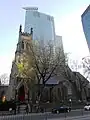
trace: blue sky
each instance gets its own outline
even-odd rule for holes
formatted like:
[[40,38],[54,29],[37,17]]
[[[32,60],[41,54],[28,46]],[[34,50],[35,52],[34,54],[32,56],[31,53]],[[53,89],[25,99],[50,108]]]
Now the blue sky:
[[55,17],[55,30],[58,35],[62,35],[65,52],[67,52],[71,53],[70,56],[71,57],[74,59],[80,59],[83,57],[88,55],[89,54],[87,46],[85,39],[85,37],[83,33],[81,21],[81,15],[86,8],[90,3],[90,0],[49,0],[2,0],[4,1],[0,1],[0,75],[4,73],[8,73],[9,74],[11,69],[12,61],[14,58],[14,54],[16,49],[16,45],[18,40],[18,32],[19,26],[21,23],[24,27],[25,16],[25,12],[22,8],[22,7],[29,6],[36,6],[38,7],[40,12],[47,13]]

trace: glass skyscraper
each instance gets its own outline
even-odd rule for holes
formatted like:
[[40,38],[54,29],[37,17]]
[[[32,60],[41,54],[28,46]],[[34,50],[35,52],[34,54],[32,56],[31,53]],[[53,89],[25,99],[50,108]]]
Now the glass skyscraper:
[[38,13],[38,8],[34,7],[36,8],[32,7],[25,7],[24,9],[26,10],[25,21],[25,25],[24,32],[26,32],[30,33],[30,29],[33,28],[33,39],[36,40],[45,40],[43,41],[55,40],[55,31],[54,22],[54,18],[52,16],[39,12]]
[[88,46],[90,52],[90,5],[89,5],[82,15],[81,17],[82,19],[82,23],[84,32]]

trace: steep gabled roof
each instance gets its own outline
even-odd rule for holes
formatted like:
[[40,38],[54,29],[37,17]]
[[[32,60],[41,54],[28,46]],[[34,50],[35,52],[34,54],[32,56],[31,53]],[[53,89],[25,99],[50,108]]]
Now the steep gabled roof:
[[89,82],[83,75],[78,72],[73,72],[77,78],[78,78],[83,82],[85,83],[83,84],[89,84]]

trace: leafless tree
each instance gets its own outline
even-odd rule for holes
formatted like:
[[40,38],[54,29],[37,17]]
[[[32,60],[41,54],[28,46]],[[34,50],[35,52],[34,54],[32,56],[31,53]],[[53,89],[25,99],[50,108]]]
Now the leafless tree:
[[32,56],[33,62],[33,66],[32,66],[34,70],[37,80],[37,81],[40,86],[40,82],[42,84],[42,88],[40,92],[38,93],[40,97],[41,92],[45,86],[47,81],[52,77],[54,77],[56,75],[56,71],[59,65],[60,66],[64,64],[65,64],[65,55],[64,57],[63,52],[61,48],[55,48],[54,50],[54,45],[53,47],[52,43],[48,43],[47,45],[43,45],[39,43],[37,46],[35,46],[32,44],[30,44],[30,49]]
[[79,65],[78,66],[78,61],[77,60],[73,60],[72,62],[71,60],[71,69],[74,71],[78,71]]
[[1,91],[0,96],[1,100],[4,94],[5,96],[4,85],[7,84],[8,84],[9,80],[8,75],[5,73],[1,75],[0,78],[0,85],[3,85],[3,89]]
[[69,62],[70,60],[69,64],[70,62],[70,68],[73,70],[71,71],[76,71],[77,72],[82,68],[82,64],[80,60],[74,60],[70,59]]
[[[45,45],[39,42],[35,43],[37,42],[30,42],[29,45],[29,49],[24,52],[26,53],[22,55],[24,56],[23,58],[24,66],[23,73],[26,77],[28,74],[28,76],[32,81],[34,77],[34,79],[36,79],[38,86],[41,84],[42,84],[42,88],[40,92],[40,88],[38,91],[38,95],[40,98],[41,92],[42,91],[43,91],[44,86],[45,88],[46,83],[50,78],[55,76],[56,74],[56,72],[57,68],[65,64],[66,60],[66,58],[61,48],[57,48],[54,46],[52,46],[54,45],[50,42],[49,41],[47,45]],[[32,71],[30,75],[30,70]],[[27,63],[26,65],[25,67],[25,63]],[[32,76],[33,73],[33,78]]]
[[88,56],[83,58],[82,59],[82,66],[84,74],[87,79],[90,79],[90,56]]
[[7,84],[8,84],[9,79],[7,74],[5,73],[0,76],[0,80],[1,84],[4,84],[2,85]]

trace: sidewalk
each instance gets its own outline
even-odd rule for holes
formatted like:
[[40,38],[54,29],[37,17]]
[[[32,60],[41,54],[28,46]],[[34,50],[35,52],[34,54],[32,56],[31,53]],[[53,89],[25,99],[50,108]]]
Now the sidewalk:
[[90,115],[85,115],[83,116],[79,116],[69,117],[63,118],[59,118],[47,119],[50,120],[88,120],[86,119],[90,120]]

